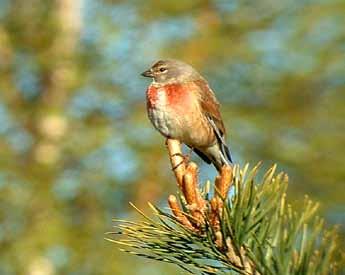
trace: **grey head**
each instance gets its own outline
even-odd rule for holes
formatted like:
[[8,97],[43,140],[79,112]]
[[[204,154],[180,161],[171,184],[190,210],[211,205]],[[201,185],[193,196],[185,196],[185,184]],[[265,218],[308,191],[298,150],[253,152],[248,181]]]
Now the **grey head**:
[[156,62],[147,70],[140,75],[147,77],[153,78],[154,82],[161,84],[166,84],[171,83],[191,81],[202,78],[198,72],[190,65],[178,60],[168,59],[164,60],[160,60]]

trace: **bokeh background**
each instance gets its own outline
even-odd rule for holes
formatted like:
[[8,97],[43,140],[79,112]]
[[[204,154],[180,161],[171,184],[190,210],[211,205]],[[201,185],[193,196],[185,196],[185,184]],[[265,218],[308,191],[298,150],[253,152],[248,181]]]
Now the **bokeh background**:
[[[306,193],[313,199],[321,202],[321,211],[329,225],[340,224],[341,235],[345,230],[345,138],[345,22],[344,18],[345,2],[341,0],[274,0],[251,1],[229,0],[181,0],[177,1],[139,0],[124,1],[96,0],[0,0],[0,274],[52,275],[57,274],[180,274],[177,268],[120,253],[114,244],[104,240],[104,232],[111,230],[113,217],[137,219],[127,202],[131,201],[147,210],[147,200],[165,207],[165,198],[176,190],[165,149],[164,140],[153,128],[146,117],[145,92],[148,81],[138,75],[157,59],[167,57],[177,58],[192,64],[208,79],[222,104],[222,112],[229,135],[229,142],[236,162],[241,164],[263,160],[265,168],[277,162],[280,170],[288,171],[290,179],[289,197],[297,206]],[[202,179],[212,178],[215,174],[213,167],[201,165]]]

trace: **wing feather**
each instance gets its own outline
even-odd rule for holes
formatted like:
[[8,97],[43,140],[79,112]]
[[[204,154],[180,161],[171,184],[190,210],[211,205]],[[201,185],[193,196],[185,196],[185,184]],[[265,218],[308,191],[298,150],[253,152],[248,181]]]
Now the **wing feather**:
[[216,98],[214,93],[207,82],[203,79],[193,81],[198,87],[200,91],[200,104],[202,109],[206,115],[214,131],[220,146],[220,148],[225,157],[232,163],[232,158],[228,147],[225,140],[226,131],[220,112],[220,105]]
[[199,79],[201,80],[196,80],[195,83],[198,87],[200,90],[200,103],[203,110],[208,116],[212,118],[214,122],[224,136],[226,132],[221,116],[219,108],[220,108],[220,105],[217,100],[214,93],[211,89],[208,84],[204,79]]

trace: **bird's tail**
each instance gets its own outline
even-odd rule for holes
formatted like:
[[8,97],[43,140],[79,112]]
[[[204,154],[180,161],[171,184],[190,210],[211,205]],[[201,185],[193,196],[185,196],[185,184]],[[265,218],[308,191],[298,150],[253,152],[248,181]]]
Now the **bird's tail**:
[[218,142],[219,150],[219,158],[212,161],[212,162],[215,167],[219,172],[224,165],[232,166],[233,163],[228,146],[223,144],[219,144]]
[[219,143],[221,159],[222,159],[224,165],[225,164],[229,165],[233,164],[232,158],[229,148],[226,144],[222,143]]
[[224,139],[224,135],[220,132],[218,128],[214,122],[210,117],[209,120],[209,121],[212,126],[213,129],[216,137],[220,152],[219,151],[220,155],[221,163],[217,162],[218,161],[214,162],[213,163],[217,169],[219,171],[223,165],[232,165],[233,163],[232,157],[230,152],[229,148]]
[[226,165],[232,165],[232,161],[230,153],[228,148],[226,145],[222,145],[217,141],[215,144],[209,147],[205,150],[201,150],[193,147],[193,151],[202,159],[207,163],[210,164],[212,163],[219,172],[223,166]]

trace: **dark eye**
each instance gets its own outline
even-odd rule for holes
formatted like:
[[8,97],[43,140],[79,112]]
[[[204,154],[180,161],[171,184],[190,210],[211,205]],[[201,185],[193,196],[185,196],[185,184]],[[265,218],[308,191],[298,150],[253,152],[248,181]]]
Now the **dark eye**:
[[159,69],[160,72],[164,72],[168,69],[162,67],[162,68]]

